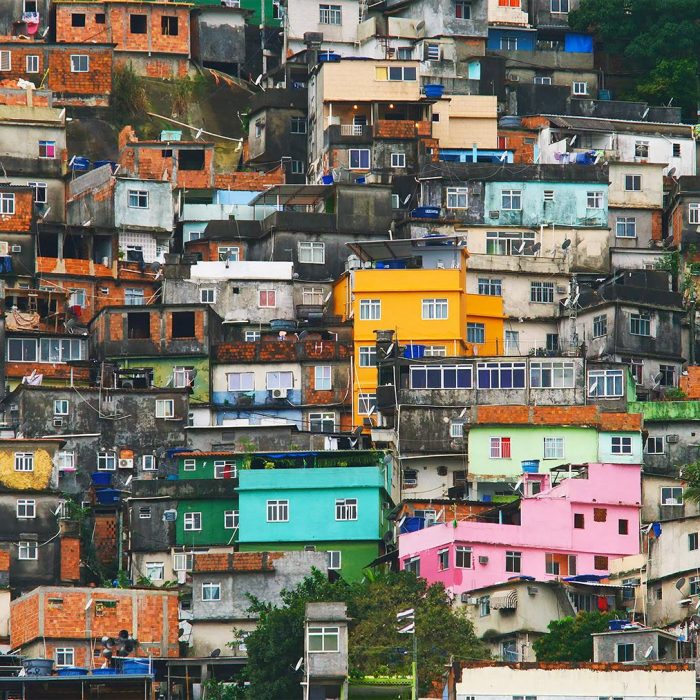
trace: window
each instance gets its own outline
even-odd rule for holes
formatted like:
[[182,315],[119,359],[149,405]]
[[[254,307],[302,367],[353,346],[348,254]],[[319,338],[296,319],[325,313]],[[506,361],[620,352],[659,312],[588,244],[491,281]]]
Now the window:
[[36,517],[36,503],[34,499],[18,499],[16,502],[16,514],[17,518],[25,519],[34,518]]
[[27,73],[39,73],[39,55],[27,55],[25,61],[25,69]]
[[690,591],[690,595],[696,595],[700,594],[700,576],[695,576],[689,577]]
[[683,491],[682,487],[661,487],[661,505],[683,505]]
[[501,36],[500,39],[500,45],[499,43],[500,50],[513,51],[518,51],[518,38],[513,36]]
[[369,170],[370,166],[370,149],[349,149],[349,166],[351,170]]
[[468,322],[467,325],[467,342],[475,344],[483,344],[485,341],[485,323]]
[[359,307],[360,315],[360,320],[381,320],[381,301],[376,299],[362,299]]
[[322,242],[300,242],[298,245],[298,258],[300,263],[325,264],[325,244]]
[[502,296],[502,279],[486,278],[478,278],[478,294],[483,295],[498,296]]
[[564,459],[564,438],[560,437],[544,437],[544,459]]
[[513,573],[521,573],[521,560],[522,556],[521,552],[511,551],[506,551],[506,572]]
[[477,364],[477,387],[480,389],[520,389],[525,388],[525,362],[482,362]]
[[76,73],[84,73],[89,72],[89,55],[80,54],[76,55],[70,55],[71,68],[71,72]]
[[340,5],[321,4],[319,7],[319,24],[338,25],[342,25],[342,13]]
[[506,330],[504,340],[504,354],[519,354],[519,349],[520,335],[519,331]]
[[425,350],[424,357],[446,357],[446,346],[436,345],[426,345]]
[[139,507],[139,519],[150,519],[151,517],[151,507],[149,506],[141,506],[143,507]]
[[[57,647],[55,650],[55,662],[57,667],[71,667],[75,666],[75,659],[74,648],[70,647]],[[73,17],[75,17],[74,13]]]
[[75,471],[75,456],[74,452],[70,451],[58,451],[56,461],[59,472],[60,471]]
[[413,81],[417,80],[417,71],[415,67],[411,66],[401,67],[403,66],[385,66],[379,67],[379,66],[375,68],[375,79],[379,81]]
[[7,356],[10,361],[19,362],[35,362],[37,359],[37,342],[35,339],[9,338],[7,342]]
[[504,7],[513,7],[520,8],[520,0],[498,0],[498,5]]
[[224,529],[234,529],[238,528],[239,518],[239,512],[236,510],[228,510],[224,512]]
[[311,432],[326,433],[333,433],[336,429],[336,417],[334,412],[311,412],[308,417],[309,423],[309,429]]
[[289,519],[289,504],[288,500],[267,500],[267,522],[287,522]]
[[130,33],[135,34],[147,34],[147,16],[144,14],[132,14],[129,16],[130,22]]
[[175,366],[173,369],[173,388],[187,388],[193,385],[195,372],[194,367],[183,367]]
[[510,437],[490,437],[490,458],[495,459],[510,459],[511,455],[511,441]]
[[397,52],[397,56],[398,60],[411,60],[413,57],[413,52],[414,50],[412,46],[406,46],[402,47],[398,47]]
[[259,292],[259,308],[276,308],[276,293],[274,289],[261,289]]
[[302,290],[302,304],[307,305],[322,305],[324,302],[324,290],[320,287],[304,287]]
[[183,462],[183,470],[186,471],[196,471],[196,460],[194,459],[185,459]]
[[530,301],[534,303],[554,303],[554,282],[546,282],[532,281],[530,287]]
[[342,552],[338,550],[329,550],[327,553],[327,568],[330,570],[340,570],[342,567]]
[[54,400],[54,415],[60,416],[64,416],[69,414],[69,400]]
[[448,187],[446,192],[447,196],[447,209],[466,209],[468,205],[468,188],[464,187]]
[[193,569],[193,565],[194,555],[191,553],[175,553],[173,556],[173,567],[172,567],[174,571],[190,571]]
[[626,662],[630,662],[634,661],[634,643],[616,643],[616,661],[621,663]]
[[599,555],[594,557],[594,569],[599,570],[608,570],[608,557]]
[[486,251],[487,255],[511,255],[515,256],[526,255],[534,255],[533,247],[535,242],[535,232],[487,232]]
[[616,436],[612,436],[611,441],[611,450],[612,454],[632,454],[632,437]]
[[440,44],[436,43],[425,43],[425,56],[426,60],[431,61],[439,61],[441,57]]
[[473,381],[472,375],[473,371],[471,365],[434,365],[415,365],[410,367],[410,389],[472,389]]
[[206,304],[211,304],[215,303],[216,299],[216,292],[215,288],[200,288],[200,302]]
[[462,422],[452,421],[450,424],[450,437],[459,439],[464,437],[464,423]]
[[295,134],[307,134],[307,121],[305,117],[293,116],[290,120],[290,133]]
[[599,191],[588,191],[587,194],[587,208],[592,209],[603,209],[604,203],[603,192]]
[[473,567],[472,550],[471,548],[463,545],[457,545],[455,548],[455,566],[458,568],[465,568],[470,569]]
[[565,14],[569,12],[569,0],[551,0],[550,9],[552,13],[560,13]]
[[406,157],[405,153],[401,152],[391,152],[391,168],[406,168]]
[[700,224],[700,203],[690,203],[688,206],[688,218],[690,224]]
[[15,212],[15,197],[14,193],[2,193],[0,196],[0,214],[4,214],[13,215]]
[[376,411],[376,393],[360,393],[358,396],[358,414],[363,415],[370,415]]
[[95,23],[98,24],[105,24],[105,13],[98,13],[94,15],[95,19]]
[[27,184],[34,189],[34,202],[37,204],[47,204],[47,183],[43,182],[28,182]]
[[607,317],[604,315],[598,315],[593,318],[593,338],[602,337],[607,335]]
[[585,529],[585,515],[582,513],[574,513],[574,529]]
[[532,388],[574,388],[575,376],[573,361],[530,361],[530,384]]
[[38,545],[36,541],[20,541],[18,545],[18,560],[38,560]]
[[635,141],[635,157],[642,158],[649,158],[649,141]]
[[34,470],[34,452],[16,452],[14,455],[14,470],[20,472],[30,472]]
[[339,652],[339,627],[309,627],[308,632],[308,652]]
[[220,583],[206,582],[202,583],[201,592],[201,597],[202,601],[219,601],[221,598],[221,587]]
[[503,190],[501,194],[502,206],[502,210],[522,210],[522,194],[521,190]]
[[646,441],[645,450],[647,454],[665,454],[664,441],[663,437],[655,436],[649,436]]
[[162,35],[167,36],[177,36],[179,32],[178,21],[178,16],[171,16],[165,15],[161,17],[161,31]]
[[455,19],[471,19],[471,4],[470,0],[455,0]]
[[284,14],[284,10],[281,4],[281,0],[273,0],[272,7],[272,19],[278,20],[283,18]]
[[623,535],[629,535],[629,521],[626,519],[618,519],[618,534]]
[[359,367],[371,367],[376,366],[377,353],[376,346],[359,346]]
[[214,479],[235,479],[237,476],[237,467],[235,461],[229,460],[218,460],[213,462],[214,470]]
[[404,570],[413,573],[416,577],[420,577],[420,557],[413,557],[408,559],[404,563]]
[[277,389],[292,389],[294,384],[293,372],[289,371],[271,371],[266,373],[266,389],[270,390]]
[[699,545],[699,541],[698,532],[694,532],[692,533],[688,533],[688,550],[691,551],[697,550]]
[[587,82],[583,81],[574,81],[572,85],[572,94],[576,96],[583,96],[588,95]]
[[202,527],[202,512],[190,512],[184,514],[184,531],[201,531]]
[[83,13],[71,13],[71,27],[86,27],[86,15]]
[[[534,76],[533,80],[534,84],[545,85],[552,85],[552,78],[549,76]],[[554,192],[552,191],[545,191],[545,197],[544,201],[554,201]],[[552,192],[552,199],[547,199],[546,194],[548,192]]]
[[83,359],[84,355],[84,341],[77,339],[68,339],[42,338],[39,342],[39,353],[41,362],[49,362],[53,363],[64,362]]
[[140,190],[128,190],[128,205],[130,208],[147,209],[149,208],[149,195],[148,191]]
[[38,0],[23,0],[23,13],[38,13]]
[[244,342],[258,342],[261,337],[260,331],[253,331],[249,330],[244,332]]
[[559,335],[556,333],[546,333],[546,351],[553,353],[559,353]]
[[232,246],[218,246],[217,252],[219,261],[239,261],[239,248]]
[[2,50],[0,53],[0,71],[6,72],[11,70],[12,63],[11,58],[11,51],[7,50]]
[[449,549],[445,548],[447,549],[442,549],[438,551],[437,555],[438,563],[438,569],[441,571],[445,570],[449,568]]
[[670,365],[659,365],[659,385],[667,387],[672,387],[676,385],[676,371],[674,366]]
[[616,219],[616,238],[636,238],[636,217],[618,217]]
[[97,456],[97,469],[100,471],[111,471],[116,470],[117,457],[115,451],[100,451]]
[[437,298],[433,299],[422,299],[422,320],[443,320],[448,318],[448,300],[445,298]]
[[641,175],[625,175],[625,191],[641,191]]
[[631,314],[630,319],[630,333],[634,335],[645,336],[651,336],[651,317],[649,312],[639,312]]
[[174,400],[170,399],[160,399],[155,401],[155,414],[156,418],[169,419],[174,417]]
[[324,391],[331,390],[332,386],[331,371],[331,366],[316,366],[314,369],[314,386],[316,391]]
[[592,370],[588,372],[588,396],[592,398],[611,398],[623,396],[623,370],[609,370]]
[[570,576],[576,574],[576,557],[572,555],[567,555],[551,553],[545,553],[545,572],[550,575],[557,576]]
[[164,574],[165,568],[163,562],[146,562],[145,565],[146,578],[150,579],[152,581],[160,581],[164,580]]
[[356,498],[347,498],[345,499],[336,499],[335,504],[335,521],[349,521],[358,519],[358,502]]
[[133,288],[125,288],[124,299],[125,305],[136,306],[144,305],[145,301],[145,294],[143,289]]
[[479,613],[480,617],[484,617],[490,615],[490,596],[484,596],[479,599]]
[[299,175],[304,174],[305,170],[305,165],[304,161],[298,160],[291,160],[291,173]]
[[543,194],[543,198],[544,202],[553,202],[555,199],[555,194],[554,190],[544,190]]

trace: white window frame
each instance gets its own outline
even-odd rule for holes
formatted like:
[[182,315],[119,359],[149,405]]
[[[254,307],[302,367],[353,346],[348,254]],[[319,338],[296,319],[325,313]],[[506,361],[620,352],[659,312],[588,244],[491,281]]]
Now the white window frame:
[[194,554],[189,552],[177,552],[173,554],[173,571],[177,572],[180,571],[191,571],[193,568],[194,558]]
[[145,454],[141,456],[141,467],[143,471],[156,471],[157,467],[156,458],[154,454]]
[[15,193],[0,193],[0,214],[7,215],[14,215],[15,211]]
[[391,152],[391,168],[402,169],[406,167],[406,156],[405,152]]
[[221,583],[208,581],[201,584],[201,600],[204,602],[217,602],[221,600]]
[[[645,445],[645,453],[649,455],[661,455],[665,454],[665,441],[663,436],[648,436]],[[659,451],[659,444],[661,449]]]
[[319,4],[319,24],[323,25],[342,26],[342,6],[338,4]]
[[261,335],[261,331],[251,330],[246,330],[244,333],[244,342],[256,342],[260,341]]
[[329,365],[318,365],[314,367],[314,389],[317,391],[327,391],[332,389],[332,367]]
[[[48,140],[39,140],[38,144],[39,152],[38,158],[42,159],[56,159],[56,141]],[[41,153],[42,146],[46,154],[42,155]]]
[[381,300],[377,299],[361,299],[359,305],[359,320],[365,320],[370,321],[381,320]]
[[[349,149],[348,154],[348,166],[351,171],[367,171],[371,169],[371,149]],[[366,153],[367,166],[363,166],[363,161]],[[353,160],[356,160],[356,164],[353,166]]]
[[196,459],[190,458],[183,460],[183,471],[196,471],[197,467],[196,463]]
[[175,403],[173,399],[155,399],[155,417],[161,419],[171,419],[175,417]]
[[97,471],[115,471],[117,467],[117,457],[116,452],[107,450],[98,452],[97,457]]
[[90,71],[90,58],[88,54],[71,54],[70,57],[71,73],[86,73]]
[[273,499],[266,501],[266,522],[270,523],[277,522],[289,522],[289,499]]
[[[307,649],[308,653],[339,653],[340,631],[338,626],[309,626],[307,636]],[[313,647],[319,646],[318,649]]]
[[145,562],[145,576],[151,581],[162,581],[165,577],[165,566],[164,562],[153,561],[149,562]]
[[14,471],[19,472],[34,472],[34,452],[14,452]]
[[683,494],[683,487],[677,486],[662,486],[660,489],[660,505],[681,505],[684,503]]
[[36,499],[16,499],[16,517],[19,519],[36,519]]
[[700,224],[700,203],[688,203],[688,220],[689,224]]
[[48,187],[46,182],[37,182],[33,181],[26,184],[34,189],[34,204],[46,204],[48,199]]
[[298,262],[305,264],[325,264],[325,243],[312,241],[304,241],[298,243]]
[[472,548],[467,546],[459,544],[455,546],[455,568],[466,569],[470,569],[474,568],[474,557]]
[[464,437],[464,423],[460,421],[451,421],[450,426],[450,437],[457,439]]
[[250,392],[255,391],[255,372],[231,372],[227,374],[227,387],[229,392]]
[[631,455],[633,450],[632,436],[614,435],[611,438],[611,454],[616,455]]
[[304,287],[302,290],[302,305],[317,306],[324,304],[324,289],[321,287]]
[[422,300],[422,320],[446,320],[449,316],[449,303],[447,298],[428,298]]
[[358,514],[359,504],[357,498],[343,498],[335,500],[335,521],[354,521],[358,520]]
[[376,393],[372,392],[362,392],[358,394],[358,414],[368,416],[373,414],[376,410]]
[[194,367],[178,366],[173,366],[172,381],[173,388],[186,388],[191,387],[194,381]]
[[268,390],[281,389],[292,390],[294,386],[294,375],[292,371],[268,371],[266,374],[266,389]]
[[368,346],[359,346],[358,353],[358,367],[375,367],[377,362],[377,350],[376,345],[370,345]]
[[501,209],[504,211],[522,211],[522,190],[516,189],[507,189],[501,191]]
[[64,471],[75,471],[75,452],[71,451],[62,450],[57,452],[56,457],[56,462],[59,472]]
[[237,463],[233,460],[229,459],[227,460],[217,460],[213,462],[214,474],[214,479],[222,479],[227,478],[226,474],[228,470],[229,478],[233,479],[237,478]]
[[551,437],[543,437],[543,457],[545,460],[552,459],[564,459],[564,451],[565,447],[564,438],[555,436]]
[[54,416],[69,416],[70,403],[67,399],[54,399]]
[[258,296],[258,304],[259,308],[276,308],[276,289],[267,287],[269,288],[260,288]]
[[239,526],[239,510],[228,510],[224,512],[224,529],[233,530],[237,529]]
[[39,73],[39,67],[40,59],[39,55],[34,54],[30,54],[25,56],[25,73]]
[[627,174],[624,176],[625,182],[625,191],[642,191],[642,178],[641,174]]
[[149,192],[146,190],[128,190],[128,207],[136,209],[149,209]]
[[218,246],[217,251],[218,261],[228,261],[235,262],[239,261],[240,252],[238,246]]
[[[630,334],[642,337],[652,337],[652,320],[650,312],[636,312],[631,314],[630,315]],[[636,326],[636,332],[634,329]]]
[[587,81],[572,81],[572,95],[577,96],[588,96],[588,85]]
[[[512,459],[512,440],[510,436],[494,436],[489,438],[489,455],[490,459]],[[508,444],[508,455],[504,456],[504,445]]]
[[0,72],[7,72],[12,70],[12,52],[8,50],[0,50]]
[[[533,81],[534,84],[545,85],[552,85],[552,80],[551,76],[534,76]],[[545,199],[544,201],[553,201],[553,197],[552,200]]]
[[188,532],[202,531],[202,512],[194,511],[196,512],[186,512],[183,516],[183,531]]
[[[313,432],[332,433],[336,431],[336,414],[333,412],[312,412],[308,414],[308,429]],[[318,424],[320,429],[315,431],[314,424]],[[326,429],[330,426],[330,430]]]
[[328,560],[327,565],[328,570],[332,570],[337,571],[342,569],[342,550],[328,550],[327,553]]
[[586,204],[588,209],[604,209],[604,193],[601,191],[588,191],[586,197]]
[[446,209],[468,209],[468,187],[446,187]]
[[549,304],[554,303],[554,298],[555,286],[553,282],[536,280],[530,282],[530,303],[545,303]]
[[[624,396],[625,386],[625,377],[624,370],[619,369],[606,369],[602,370],[589,370],[587,378],[587,393],[590,398],[618,398]],[[595,380],[595,385],[592,385],[591,380]],[[619,392],[616,388],[619,381]],[[601,385],[599,380],[603,380]]]
[[567,389],[571,389],[575,387],[575,364],[573,361],[561,360],[532,360],[530,363],[530,387],[534,389],[562,388]]
[[216,303],[216,288],[210,287],[204,287],[199,289],[200,295],[200,303],[205,304],[212,304]]
[[54,654],[55,663],[57,667],[75,667],[75,651],[74,647],[55,647]]
[[34,540],[20,540],[18,544],[18,559],[22,561],[34,561],[38,560],[38,542]]

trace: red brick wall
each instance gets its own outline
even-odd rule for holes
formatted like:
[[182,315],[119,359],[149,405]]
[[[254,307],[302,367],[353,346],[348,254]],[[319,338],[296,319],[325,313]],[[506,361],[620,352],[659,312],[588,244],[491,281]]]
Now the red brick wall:
[[700,399],[700,366],[688,366],[686,375],[680,377],[679,384],[680,389],[686,394],[687,398],[695,400]]
[[[107,98],[111,94],[112,86],[113,52],[111,48],[105,47],[94,48],[86,46],[78,48],[51,50],[48,55],[48,85],[53,92],[81,95],[98,95],[104,98],[104,105],[108,104]],[[81,54],[87,54],[89,58],[89,72],[71,72],[71,58],[72,53]]]
[[409,139],[417,138],[416,136],[430,137],[432,134],[432,126],[430,122],[416,122],[409,120],[379,120],[375,123],[374,130],[374,138]]
[[73,367],[72,369],[66,364],[30,363],[7,362],[5,365],[5,373],[8,378],[15,379],[19,379],[30,374],[33,369],[42,374],[46,380],[52,379],[69,382],[72,377],[75,382],[84,383],[88,382],[89,378],[89,370],[86,368]]
[[244,191],[261,191],[271,186],[285,183],[284,169],[280,167],[267,172],[239,171],[226,174],[215,174],[214,179],[216,188],[220,189]]
[[261,572],[274,571],[274,561],[283,557],[284,552],[236,552],[232,553],[203,553],[194,555],[194,572],[223,572],[236,571]]
[[15,198],[15,212],[11,215],[0,215],[0,232],[17,232],[22,233],[31,231],[32,227],[34,202],[33,204],[33,190],[25,190],[11,189],[13,190],[2,189],[0,191],[5,192],[9,191],[14,192]]
[[112,513],[107,513],[103,514],[97,513],[94,518],[94,522],[93,541],[95,548],[98,561],[104,565],[112,565],[117,558],[117,527],[116,514]]
[[61,544],[60,555],[61,559],[60,570],[60,577],[62,582],[76,582],[80,581],[80,539],[77,537],[67,537],[65,536],[61,538]]
[[233,247],[238,249],[238,257],[241,261],[245,259],[245,247],[237,241],[229,241],[221,240],[213,241],[197,240],[186,243],[185,248],[188,253],[200,253],[203,261],[218,261],[218,247]]
[[0,546],[0,572],[9,572],[10,568],[10,545],[7,543],[2,543]]
[[482,424],[507,425],[511,424],[554,425],[583,425],[596,426],[603,430],[640,430],[642,425],[642,418],[640,414],[615,413],[602,411],[600,407],[595,405],[580,406],[478,406],[475,423]]

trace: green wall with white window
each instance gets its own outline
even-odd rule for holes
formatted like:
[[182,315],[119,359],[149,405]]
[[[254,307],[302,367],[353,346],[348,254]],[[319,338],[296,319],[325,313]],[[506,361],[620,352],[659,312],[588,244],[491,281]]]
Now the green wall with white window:
[[[209,499],[184,499],[179,501],[177,508],[176,533],[176,544],[180,546],[203,546],[232,544],[238,540],[238,529],[224,529],[224,511],[238,510],[238,503],[236,499]],[[193,531],[184,529],[185,513],[201,512],[201,530]]]
[[141,368],[145,367],[152,368],[154,386],[158,388],[172,388],[173,367],[192,367],[197,371],[195,376],[191,394],[189,399],[190,403],[209,403],[210,384],[209,357],[202,357],[174,356],[163,358],[149,356],[138,358],[112,358],[123,368]]
[[[516,478],[522,473],[521,462],[525,460],[540,460],[540,471],[547,471],[552,467],[566,463],[598,462],[598,434],[596,429],[592,427],[564,426],[525,426],[497,425],[471,427],[468,436],[469,474],[476,477],[503,476]],[[510,438],[510,458],[491,458],[491,437]],[[545,460],[544,447],[546,438],[563,438],[563,456]]]

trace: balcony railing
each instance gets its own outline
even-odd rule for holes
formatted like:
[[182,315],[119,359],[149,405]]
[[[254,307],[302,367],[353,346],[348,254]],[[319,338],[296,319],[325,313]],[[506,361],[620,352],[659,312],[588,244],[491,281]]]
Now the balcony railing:
[[367,129],[367,125],[349,124],[340,124],[340,132],[342,136],[361,136],[365,134],[365,130]]

